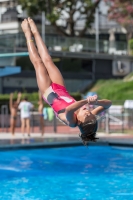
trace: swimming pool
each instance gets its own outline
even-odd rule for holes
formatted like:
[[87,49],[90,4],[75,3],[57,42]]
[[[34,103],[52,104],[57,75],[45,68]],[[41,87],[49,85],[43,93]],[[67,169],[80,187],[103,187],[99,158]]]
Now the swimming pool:
[[54,148],[46,149],[24,150],[6,151],[0,152],[0,200],[128,200],[133,199],[133,149],[112,147],[108,146],[95,146],[85,147],[80,147]]

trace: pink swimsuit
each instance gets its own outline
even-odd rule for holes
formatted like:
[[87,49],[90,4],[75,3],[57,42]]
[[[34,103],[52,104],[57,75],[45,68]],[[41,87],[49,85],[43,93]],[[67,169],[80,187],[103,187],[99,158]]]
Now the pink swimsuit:
[[70,105],[74,103],[76,100],[72,97],[71,97],[65,87],[61,85],[54,83],[52,83],[50,87],[47,89],[43,95],[44,100],[52,107],[56,115],[60,114],[58,113],[63,113],[65,112],[65,108]]

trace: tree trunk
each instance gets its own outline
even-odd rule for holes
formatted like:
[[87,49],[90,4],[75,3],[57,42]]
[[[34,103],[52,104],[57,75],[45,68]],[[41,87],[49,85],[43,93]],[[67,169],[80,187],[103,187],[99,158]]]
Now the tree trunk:
[[88,23],[89,25],[92,20],[93,15],[94,16],[96,8],[97,8],[101,0],[96,0],[98,1],[94,3],[93,8],[92,8],[90,13],[88,17],[87,15],[86,22],[84,29],[80,32],[79,36],[82,37],[84,35],[88,28]]

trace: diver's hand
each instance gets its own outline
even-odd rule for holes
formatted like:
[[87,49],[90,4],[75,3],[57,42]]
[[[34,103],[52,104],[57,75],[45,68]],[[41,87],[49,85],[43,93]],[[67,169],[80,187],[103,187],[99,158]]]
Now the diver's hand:
[[88,103],[89,104],[94,105],[98,104],[97,103],[98,96],[96,95],[92,96],[87,97]]
[[10,93],[10,97],[12,98],[13,97],[13,93]]
[[20,91],[18,94],[19,99],[20,98],[21,98],[22,95]]

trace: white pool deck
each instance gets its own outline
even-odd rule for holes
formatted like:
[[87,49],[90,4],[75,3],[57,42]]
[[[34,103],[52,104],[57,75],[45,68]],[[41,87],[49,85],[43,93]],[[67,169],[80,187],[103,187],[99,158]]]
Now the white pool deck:
[[[0,148],[5,147],[10,147],[15,144],[15,145],[22,146],[22,144],[27,144],[25,145],[31,146],[31,142],[35,147],[38,145],[46,146],[52,143],[52,145],[56,145],[56,143],[61,144],[59,145],[68,144],[75,144],[82,145],[82,142],[78,134],[74,134],[52,133],[45,133],[43,137],[42,137],[40,133],[31,133],[30,138],[26,133],[24,136],[20,133],[15,133],[14,137],[13,135],[12,137],[11,133],[0,133]],[[125,146],[132,147],[133,149],[133,134],[119,133],[110,133],[112,134],[100,133],[98,131],[97,136],[100,139],[96,141],[98,142],[89,142],[90,144],[95,145],[102,145],[121,146]],[[26,141],[30,141],[28,143],[28,145]],[[34,140],[34,145],[33,143]]]
[[[56,133],[45,133],[43,137],[41,134],[42,133],[31,133],[30,136],[32,138],[39,138],[39,137],[43,138],[41,137],[46,138],[58,138],[62,137],[61,138],[65,137],[68,138],[73,137],[77,138],[78,136],[78,134],[73,133],[75,134],[70,133],[72,134]],[[30,137],[26,134],[23,135],[22,133],[15,133],[14,137],[11,133],[1,132],[0,135],[0,140],[7,139],[17,139],[28,138]],[[112,138],[117,137],[115,138],[121,137],[119,138],[124,137],[124,138],[127,137],[132,137],[133,139],[133,134],[131,135],[132,134],[117,133],[113,133],[109,134],[105,133],[97,133],[97,137],[101,137],[100,138],[104,137],[108,138]]]
[[[97,135],[98,138],[103,141],[103,140],[106,141],[119,141],[128,142],[133,144],[133,134],[119,133],[111,133],[109,134],[101,132],[98,132]],[[30,134],[30,138],[72,138],[70,137],[77,139],[75,138],[79,138],[79,135],[74,133],[73,135],[73,133],[69,134],[59,133],[45,133],[44,136],[41,136],[41,133],[32,133]],[[13,140],[18,139],[29,138],[29,136],[27,134],[23,135],[22,133],[15,133],[15,134],[13,137],[11,133],[0,133],[0,140],[4,140],[8,139],[6,140],[15,139]]]

